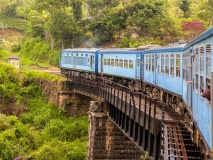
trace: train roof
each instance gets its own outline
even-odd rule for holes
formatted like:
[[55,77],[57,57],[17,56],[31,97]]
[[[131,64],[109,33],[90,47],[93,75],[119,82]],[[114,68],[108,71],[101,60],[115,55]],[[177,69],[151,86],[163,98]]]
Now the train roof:
[[136,49],[139,50],[143,50],[152,49],[161,48],[163,46],[156,44],[151,44],[144,46],[140,46]]
[[176,45],[166,46],[158,48],[144,50],[143,53],[153,53],[168,52],[177,52],[182,51],[184,47],[186,44],[178,44]]
[[100,53],[105,53],[112,54],[119,53],[119,52],[123,54],[137,53],[141,53],[141,51],[140,51],[135,48],[112,48],[108,49],[100,50],[99,54]]
[[70,52],[95,52],[101,50],[100,48],[70,48],[62,50],[63,53],[65,51]]
[[189,42],[184,48],[184,49],[188,49],[189,47],[198,43],[201,41],[206,39],[212,36],[213,36],[213,28],[211,28],[207,30],[201,34],[196,38]]

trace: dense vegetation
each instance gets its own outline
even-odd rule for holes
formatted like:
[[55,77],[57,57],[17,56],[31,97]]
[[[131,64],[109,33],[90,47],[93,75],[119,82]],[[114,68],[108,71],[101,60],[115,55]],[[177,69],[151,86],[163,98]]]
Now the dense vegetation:
[[0,62],[0,100],[1,104],[0,109],[8,113],[8,116],[2,113],[0,115],[0,159],[5,160],[10,160],[18,157],[22,157],[22,159],[26,159],[33,158],[43,160],[63,160],[71,159],[69,160],[85,159],[88,130],[88,117],[71,118],[66,116],[66,111],[62,109],[58,109],[55,105],[49,104],[43,96],[40,88],[37,82],[43,80],[56,81],[60,81],[60,78],[44,73],[38,73],[28,70],[24,70],[18,71],[6,63]]
[[[104,46],[108,44],[116,42],[121,47],[130,47],[152,43],[166,44],[183,38],[189,41],[207,28],[212,25],[213,4],[213,0],[112,0],[65,0],[61,1],[53,0],[1,0],[0,5],[0,11],[1,17],[5,17],[0,20],[10,28],[15,28],[23,31],[24,30],[27,35],[32,38],[40,37],[49,43],[52,49],[61,49],[61,48],[85,46]],[[16,22],[18,18],[20,23]]]
[[[35,67],[46,68],[53,65],[58,66],[59,52],[62,48],[85,47],[89,46],[94,47],[110,47],[113,45],[117,47],[136,47],[153,43],[163,45],[183,39],[189,41],[211,26],[213,21],[213,0],[0,0],[0,109],[11,116],[0,114],[0,159],[8,160],[20,156],[28,158],[51,160],[58,159],[62,160],[65,159],[85,159],[86,151],[87,126],[87,117],[82,117],[78,119],[72,118],[66,118],[64,110],[59,110],[52,104],[48,104],[34,80],[37,79],[60,80],[49,75],[24,70],[18,71],[3,62],[7,61],[7,57],[14,54],[20,56],[21,68],[32,66]],[[21,32],[23,36],[14,37],[13,34],[10,38],[8,31],[15,30]]]
[[[136,47],[149,44],[163,44],[163,45],[183,39],[189,41],[208,28],[212,25],[213,9],[213,0],[112,0],[65,0],[61,1],[55,0],[1,0],[0,5],[0,28],[3,34],[5,29],[15,29],[24,32],[27,37],[14,44],[10,44],[9,50],[13,52],[17,52],[22,59],[21,64],[28,66],[48,67],[50,65],[58,65],[58,53],[62,48],[85,47],[89,46],[96,47],[114,46],[121,47]],[[5,37],[0,37],[0,48],[2,43],[8,43],[6,35]]]

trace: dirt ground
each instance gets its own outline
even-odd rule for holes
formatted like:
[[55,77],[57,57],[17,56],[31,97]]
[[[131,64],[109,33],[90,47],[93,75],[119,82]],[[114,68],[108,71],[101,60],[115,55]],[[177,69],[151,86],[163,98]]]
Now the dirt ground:
[[11,46],[15,44],[21,43],[23,38],[24,38],[25,34],[26,33],[21,32],[11,29],[6,29],[4,30],[0,30],[0,42],[3,42],[4,48],[6,48],[6,50],[11,50]]
[[23,39],[22,38],[26,35],[22,32],[21,32],[11,29],[4,29],[6,30],[1,31],[3,30],[0,31],[0,36],[2,39],[3,37],[5,41],[8,42],[16,42],[14,43],[21,42],[19,41]]

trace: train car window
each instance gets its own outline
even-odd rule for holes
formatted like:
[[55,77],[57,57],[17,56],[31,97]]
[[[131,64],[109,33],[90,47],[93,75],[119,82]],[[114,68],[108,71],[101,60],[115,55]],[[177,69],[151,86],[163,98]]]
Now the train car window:
[[111,59],[111,66],[114,66],[114,59]]
[[160,65],[161,59],[161,55],[158,55],[157,63],[158,65],[158,73],[161,73],[161,63]]
[[78,56],[78,54],[75,55]]
[[107,65],[107,60],[108,59],[104,58],[104,65]]
[[115,59],[115,66],[118,67],[118,59]]
[[203,78],[204,74],[204,47],[200,47],[200,89],[204,90],[204,78],[203,80],[204,76]]
[[63,61],[65,64],[72,64],[73,62],[73,57],[69,56],[64,56]]
[[129,60],[129,68],[133,68],[133,60]]
[[123,67],[123,59],[119,59],[119,67]]
[[148,72],[149,68],[149,55],[144,56],[146,57],[146,69]]
[[174,76],[174,54],[171,54],[170,57],[170,75],[173,76]]
[[164,74],[164,54],[162,54],[161,57],[161,73]]
[[149,71],[153,71],[151,70],[152,60],[152,55],[149,55]]
[[70,53],[67,53],[67,57],[69,54]]
[[195,60],[195,67],[196,65],[195,69],[195,73],[196,75],[195,76],[196,80],[195,87],[197,93],[198,91],[198,82],[199,84],[198,80],[199,68],[199,57],[198,52],[199,54],[198,48],[196,49]]
[[212,47],[211,49],[211,44],[207,44],[209,45],[206,45],[206,89],[210,89],[211,87],[211,53]]
[[88,57],[88,54],[84,55],[87,57]]
[[80,55],[83,56],[83,54]]
[[73,53],[70,55],[73,56]]
[[165,74],[167,74],[168,76],[169,72],[169,55],[167,53],[165,56]]
[[110,58],[107,58],[107,65],[110,66]]
[[152,54],[152,72],[154,72],[154,68],[155,56],[156,55]]
[[176,77],[180,77],[180,54],[176,54]]
[[[88,65],[87,60],[87,58],[85,57],[74,57],[75,58],[75,65],[87,66]],[[74,58],[72,57],[70,57],[70,58]]]
[[124,60],[124,68],[128,68],[128,60]]

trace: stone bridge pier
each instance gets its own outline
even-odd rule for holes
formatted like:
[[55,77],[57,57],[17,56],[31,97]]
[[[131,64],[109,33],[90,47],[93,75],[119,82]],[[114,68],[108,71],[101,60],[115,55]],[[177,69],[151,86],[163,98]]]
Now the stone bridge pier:
[[88,145],[87,160],[115,160],[113,159],[120,160],[138,160],[142,158],[143,156],[143,152],[138,149],[136,145],[125,136],[122,131],[120,131],[114,123],[109,119],[108,118],[106,110],[108,103],[106,102],[91,101],[90,103],[89,122],[89,134]]

